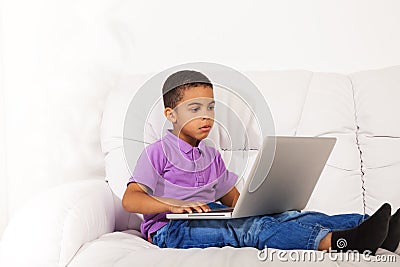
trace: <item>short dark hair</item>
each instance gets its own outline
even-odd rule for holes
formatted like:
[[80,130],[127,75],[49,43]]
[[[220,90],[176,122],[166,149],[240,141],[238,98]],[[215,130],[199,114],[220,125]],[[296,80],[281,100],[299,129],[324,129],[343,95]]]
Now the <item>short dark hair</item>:
[[191,70],[183,70],[174,73],[168,77],[164,83],[162,90],[163,96],[164,107],[175,108],[177,104],[183,97],[184,91],[190,88],[200,86],[208,86],[213,90],[213,86],[211,82],[208,77],[201,73],[197,71]]

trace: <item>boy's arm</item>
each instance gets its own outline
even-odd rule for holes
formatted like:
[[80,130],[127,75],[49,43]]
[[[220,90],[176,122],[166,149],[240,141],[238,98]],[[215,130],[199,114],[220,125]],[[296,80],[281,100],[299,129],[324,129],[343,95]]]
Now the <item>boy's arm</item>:
[[162,198],[151,196],[144,190],[144,186],[134,182],[131,182],[128,186],[124,194],[122,201],[123,208],[128,212],[146,214],[152,214],[164,212],[181,213],[187,212],[192,213],[194,209],[198,212],[206,212],[211,209],[204,203],[200,202],[190,202],[167,198]]
[[219,199],[219,201],[223,204],[230,207],[235,207],[235,206],[240,194],[236,188],[237,187],[233,187],[229,192]]

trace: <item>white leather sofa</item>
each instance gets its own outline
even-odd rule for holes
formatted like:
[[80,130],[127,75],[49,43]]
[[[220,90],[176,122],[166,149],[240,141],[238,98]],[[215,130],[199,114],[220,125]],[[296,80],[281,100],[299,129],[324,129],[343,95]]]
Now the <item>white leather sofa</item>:
[[[260,251],[254,248],[234,248],[230,247],[199,249],[161,249],[142,239],[139,230],[142,215],[126,213],[121,206],[121,198],[130,174],[124,159],[122,136],[126,111],[136,91],[151,75],[138,75],[121,78],[120,83],[109,92],[102,116],[101,135],[101,145],[105,158],[107,177],[82,177],[82,181],[64,184],[38,196],[21,209],[8,225],[3,238],[1,256],[1,266],[68,266],[72,267],[101,266],[243,266],[283,265],[289,262],[298,266],[309,266],[311,261],[296,259],[296,254],[287,254],[278,260],[278,251],[269,248],[267,252],[275,251],[275,258],[260,260]],[[395,210],[400,207],[400,118],[400,65],[383,69],[364,71],[347,75],[332,73],[321,73],[302,70],[246,72],[247,76],[255,83],[267,100],[273,115],[276,135],[317,136],[337,136],[337,143],[306,208],[331,214],[356,212],[372,214],[383,202],[390,202]],[[394,254],[380,248],[375,258],[352,260],[316,252],[325,259],[312,263],[326,266],[374,266],[376,261],[389,261],[385,265],[400,266],[400,247]],[[224,140],[214,134],[215,141],[221,150],[231,170],[241,173],[243,159],[252,158],[255,152],[245,143],[235,143],[231,151],[224,148]],[[150,118],[150,127],[156,128],[162,117],[158,112],[162,107],[158,105],[154,116]],[[141,142],[132,142],[129,147],[138,155],[144,147]],[[147,142],[157,139],[159,130],[154,130],[152,134],[146,135]],[[242,183],[237,185],[241,189]]]

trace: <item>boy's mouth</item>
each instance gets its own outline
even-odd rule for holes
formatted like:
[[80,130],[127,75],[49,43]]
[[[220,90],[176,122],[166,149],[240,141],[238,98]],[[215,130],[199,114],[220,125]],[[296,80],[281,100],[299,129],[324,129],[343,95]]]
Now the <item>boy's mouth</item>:
[[206,125],[204,126],[199,128],[201,131],[206,132],[211,130],[211,126],[210,125]]

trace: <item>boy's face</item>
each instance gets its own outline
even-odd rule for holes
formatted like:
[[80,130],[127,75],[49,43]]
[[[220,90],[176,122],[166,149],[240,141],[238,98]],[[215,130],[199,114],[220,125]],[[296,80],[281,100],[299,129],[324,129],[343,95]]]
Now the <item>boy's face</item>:
[[198,140],[201,140],[207,137],[214,123],[214,107],[215,103],[213,94],[213,90],[210,86],[200,86],[192,87],[184,90],[182,100],[178,102],[177,106],[173,109],[167,107],[164,111],[164,113],[168,120],[172,122],[174,128],[173,133],[185,141],[193,146],[195,146]]

